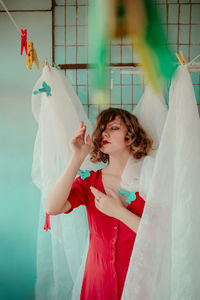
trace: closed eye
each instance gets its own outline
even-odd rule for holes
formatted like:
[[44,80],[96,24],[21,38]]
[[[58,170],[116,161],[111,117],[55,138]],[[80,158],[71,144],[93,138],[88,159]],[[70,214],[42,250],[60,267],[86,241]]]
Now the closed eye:
[[118,130],[120,128],[118,127],[113,126],[112,128],[111,126],[111,130]]

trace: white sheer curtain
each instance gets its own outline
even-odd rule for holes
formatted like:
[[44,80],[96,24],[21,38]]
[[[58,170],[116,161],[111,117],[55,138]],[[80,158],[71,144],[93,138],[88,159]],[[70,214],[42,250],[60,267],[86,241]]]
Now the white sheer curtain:
[[154,160],[148,157],[145,159],[153,162],[146,166],[152,165],[151,177],[146,176],[149,171],[145,169],[145,162],[142,167],[141,176],[141,183],[146,181],[146,184],[140,187],[142,192],[146,195],[146,202],[141,221],[136,238],[131,258],[128,272],[122,297],[123,300],[189,300],[198,300],[200,296],[200,286],[199,282],[200,274],[200,235],[199,235],[200,223],[200,123],[194,91],[190,76],[186,68],[179,67],[172,81],[170,92],[170,96],[169,109],[163,130],[158,151]]
[[[37,278],[35,294],[37,299],[71,299],[72,289],[76,281],[78,272],[87,247],[88,231],[87,219],[85,207],[81,206],[68,215],[51,216],[51,232],[45,232],[43,228],[45,219],[45,203],[48,194],[58,178],[66,167],[70,157],[71,153],[69,146],[69,142],[78,128],[81,120],[87,125],[88,133],[92,133],[92,126],[83,110],[82,106],[69,81],[58,71],[54,68],[48,69],[48,67],[44,67],[43,72],[33,89],[33,91],[37,90],[42,87],[42,83],[45,82],[51,87],[51,96],[47,96],[45,92],[40,93],[32,96],[32,104],[33,114],[38,124],[38,129],[35,143],[33,156],[32,175],[33,180],[36,185],[41,191],[41,202],[40,219],[38,231],[37,256]],[[89,162],[88,157],[81,167],[83,169],[95,169],[97,166]]]

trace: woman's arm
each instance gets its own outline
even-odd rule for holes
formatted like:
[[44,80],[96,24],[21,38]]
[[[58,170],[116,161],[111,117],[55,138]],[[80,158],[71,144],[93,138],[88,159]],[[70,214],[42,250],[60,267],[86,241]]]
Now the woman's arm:
[[86,138],[86,143],[85,141],[86,125],[85,127],[82,121],[78,130],[75,135],[72,139],[70,144],[72,152],[72,156],[69,162],[68,166],[58,180],[48,196],[46,204],[46,210],[48,214],[52,215],[56,215],[67,211],[71,209],[71,204],[67,200],[71,190],[71,188],[77,173],[86,156],[88,155],[90,147],[90,138],[89,134]]
[[60,177],[51,191],[47,199],[46,206],[46,210],[48,214],[52,215],[56,215],[64,212],[69,210],[71,208],[71,204],[67,201],[67,199],[71,190],[72,185],[79,169],[84,159],[77,157],[73,155],[70,160],[68,166]]
[[117,218],[125,224],[136,233],[137,233],[138,228],[140,223],[140,220],[141,218],[124,207],[121,207],[118,212],[118,216]]

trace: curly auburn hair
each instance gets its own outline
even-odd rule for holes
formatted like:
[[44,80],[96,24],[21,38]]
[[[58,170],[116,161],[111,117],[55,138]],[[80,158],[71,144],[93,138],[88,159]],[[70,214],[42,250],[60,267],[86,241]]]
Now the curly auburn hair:
[[111,107],[100,112],[96,119],[95,126],[91,139],[90,161],[94,163],[101,162],[105,162],[103,163],[109,162],[109,155],[104,153],[100,151],[102,140],[102,134],[106,127],[108,123],[113,121],[117,115],[119,116],[126,126],[128,131],[127,130],[127,135],[125,138],[126,142],[130,140],[130,149],[134,158],[139,160],[142,157],[147,155],[152,148],[153,140],[149,138],[144,130],[139,123],[137,117],[129,112],[125,110],[117,108],[113,108]]

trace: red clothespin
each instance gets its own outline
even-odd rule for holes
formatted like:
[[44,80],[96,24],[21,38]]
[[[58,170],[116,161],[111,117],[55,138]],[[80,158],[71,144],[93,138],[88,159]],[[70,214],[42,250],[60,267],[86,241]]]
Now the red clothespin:
[[25,48],[26,56],[27,54],[27,29],[23,30],[22,28],[21,30],[21,57],[22,55],[24,47]]

